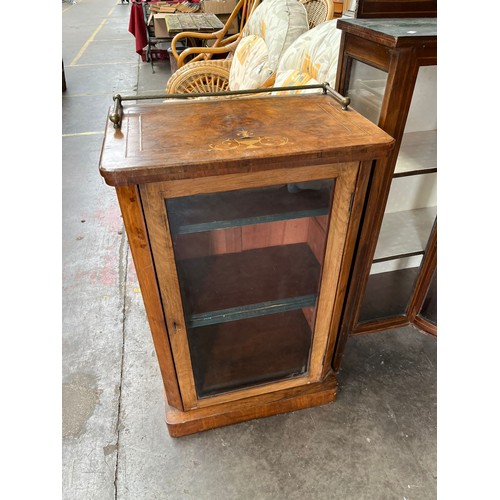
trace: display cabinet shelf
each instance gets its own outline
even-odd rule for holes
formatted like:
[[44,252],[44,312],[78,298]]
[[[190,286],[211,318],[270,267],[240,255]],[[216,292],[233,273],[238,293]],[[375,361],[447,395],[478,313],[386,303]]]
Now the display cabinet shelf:
[[394,177],[406,175],[417,175],[423,173],[437,172],[437,130],[406,132],[403,136],[395,169]]
[[248,225],[316,216],[327,215],[329,210],[331,187],[323,187],[315,190],[309,189],[294,193],[290,193],[285,185],[277,188],[270,188],[255,192],[255,190],[206,194],[195,197],[186,197],[170,200],[168,205],[170,222],[173,234],[187,234]]
[[393,177],[389,193],[385,210],[386,215],[394,212],[407,211],[427,207],[433,207],[437,205],[437,172],[427,171],[427,173],[419,175],[409,175]]
[[273,314],[263,317],[258,317],[197,328],[188,332],[188,337],[197,392],[201,397],[280,379],[300,376],[306,372],[311,341],[311,330],[305,316],[300,310],[285,313]]
[[204,313],[194,314],[187,319],[186,324],[187,328],[193,328],[254,317],[263,316],[280,312],[285,312],[314,306],[317,298],[316,293],[302,296],[283,299],[279,299],[253,304]]
[[178,272],[185,305],[186,327],[193,328],[309,307],[315,304],[320,271],[320,265],[307,244],[293,244],[245,251],[178,261]]
[[427,207],[390,213],[386,213],[383,220],[379,237],[374,257],[374,262],[379,262],[390,259],[398,259],[406,256],[419,254],[423,253],[427,244],[429,234],[437,214],[437,206]]

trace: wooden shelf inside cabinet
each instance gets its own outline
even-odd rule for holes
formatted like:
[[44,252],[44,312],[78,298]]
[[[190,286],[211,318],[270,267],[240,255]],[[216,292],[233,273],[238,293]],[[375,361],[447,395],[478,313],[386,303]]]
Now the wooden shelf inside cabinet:
[[315,305],[320,270],[320,266],[307,244],[295,244],[239,252],[178,261],[178,270],[180,282],[186,284],[182,289],[184,300],[187,328],[193,328],[304,308]]
[[307,370],[308,356],[312,334],[308,323],[300,310],[274,314],[263,317],[254,317],[240,321],[236,321],[196,328],[189,332],[189,344],[197,385],[197,393],[202,397],[234,389],[302,375]]
[[[206,100],[191,99],[157,104],[151,102],[127,105],[120,110],[120,121],[108,123],[101,153],[100,171],[107,184],[115,186],[153,338],[167,399],[166,420],[169,435],[177,437],[243,421],[328,403],[336,399],[337,384],[330,368],[354,252],[372,166],[388,157],[394,146],[394,139],[356,112],[343,106],[336,94],[307,94]],[[178,135],[178,122],[190,131],[179,141],[171,139]],[[212,125],[207,127],[206,116],[210,116]]]
[[411,255],[422,254],[427,244],[430,231],[436,217],[437,207],[433,206],[398,212],[385,213],[374,257],[374,262],[379,262],[390,259],[400,258]]
[[171,228],[173,234],[185,234],[278,221],[325,215],[329,214],[330,202],[330,189],[325,187],[321,189],[310,189],[290,193],[286,185],[278,188],[270,188],[256,192],[253,190],[200,195],[196,197],[176,198],[168,202],[168,209]]
[[424,131],[410,132],[404,134],[402,140],[395,169],[395,177],[411,174],[415,175],[428,172],[435,172],[437,169],[437,130]]

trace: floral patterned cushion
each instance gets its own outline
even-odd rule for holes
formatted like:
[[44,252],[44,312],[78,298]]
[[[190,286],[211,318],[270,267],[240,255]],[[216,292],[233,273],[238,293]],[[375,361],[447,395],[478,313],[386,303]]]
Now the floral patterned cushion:
[[274,73],[268,64],[268,49],[263,39],[255,35],[250,35],[243,38],[238,45],[233,58],[230,69],[229,82],[229,89],[236,90],[254,88],[260,88],[272,85],[274,80]]
[[[293,42],[283,55],[278,66],[275,84],[276,87],[280,86],[298,85],[328,82],[331,86],[335,85],[341,33],[336,27],[337,19],[323,23],[303,34]],[[308,83],[294,83],[299,81]]]
[[307,13],[303,5],[297,0],[263,0],[252,14],[244,30],[242,39],[238,45],[234,55],[230,70],[229,81],[229,88],[233,90],[258,88],[272,85],[280,58],[293,41],[308,30],[308,24]]
[[[312,85],[322,83],[317,81],[308,74],[301,71],[292,69],[280,72],[279,77],[279,82],[277,78],[274,87],[285,87],[307,85]],[[307,89],[305,90],[282,91],[278,94],[293,94],[313,92],[318,92],[318,89]]]

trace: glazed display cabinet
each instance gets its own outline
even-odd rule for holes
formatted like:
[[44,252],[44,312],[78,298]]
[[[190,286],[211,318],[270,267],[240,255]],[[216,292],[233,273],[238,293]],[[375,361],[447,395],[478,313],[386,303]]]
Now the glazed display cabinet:
[[337,369],[348,335],[375,332],[410,324],[435,335],[437,330],[436,288],[437,218],[437,115],[436,111],[437,51],[436,18],[357,19],[340,19],[337,25],[342,32],[336,87],[339,92],[351,99],[351,106],[394,138],[397,144],[390,156],[388,169],[374,168],[363,218],[362,225],[335,362]]
[[[337,384],[331,364],[368,181],[376,158],[383,164],[395,141],[355,111],[343,109],[341,96],[329,92],[299,96],[274,96],[160,103],[124,104],[114,125],[110,122],[106,131],[99,170],[108,184],[116,189],[165,387],[167,428],[172,436],[179,436],[237,422],[331,402],[335,399]],[[179,122],[188,133],[178,137]]]

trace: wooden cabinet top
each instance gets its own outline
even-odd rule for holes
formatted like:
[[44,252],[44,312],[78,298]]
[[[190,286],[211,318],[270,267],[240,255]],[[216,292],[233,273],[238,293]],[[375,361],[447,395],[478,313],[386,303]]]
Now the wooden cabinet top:
[[291,168],[299,166],[375,159],[385,157],[395,144],[391,137],[352,109],[343,110],[334,98],[327,94],[303,94],[230,99],[176,101],[124,105],[121,129],[116,129],[108,122],[101,152],[100,172],[108,185],[118,186],[235,173],[242,173],[275,168]]
[[390,18],[386,19],[339,19],[337,22],[337,27],[345,32],[392,48],[406,46],[428,42],[435,42],[437,39],[437,22],[436,18]]

